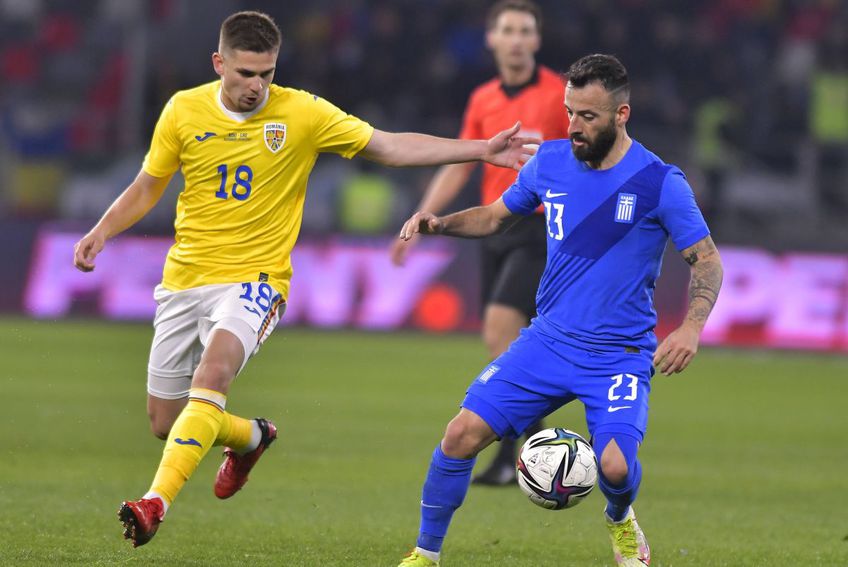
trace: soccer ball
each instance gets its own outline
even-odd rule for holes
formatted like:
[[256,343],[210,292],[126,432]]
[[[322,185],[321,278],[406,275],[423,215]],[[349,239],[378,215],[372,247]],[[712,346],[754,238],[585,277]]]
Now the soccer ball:
[[579,434],[563,428],[550,428],[539,432],[529,438],[522,447],[516,464],[518,485],[534,504],[550,510],[557,510],[574,506],[583,500],[594,488],[598,474],[595,454],[590,444]]

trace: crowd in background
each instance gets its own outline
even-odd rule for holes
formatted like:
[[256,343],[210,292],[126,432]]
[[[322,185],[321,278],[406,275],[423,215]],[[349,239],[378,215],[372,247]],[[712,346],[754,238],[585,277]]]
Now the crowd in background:
[[[471,90],[496,72],[484,45],[487,0],[315,0],[308,2],[209,0],[0,0],[0,218],[67,219],[89,225],[135,175],[162,105],[174,91],[216,79],[210,61],[220,23],[232,11],[257,8],[274,16],[283,31],[284,40],[275,83],[309,90],[387,131],[411,130],[452,137],[458,134],[463,107]],[[630,71],[632,89],[631,135],[687,173],[718,240],[753,243],[776,248],[844,249],[848,239],[844,219],[848,212],[848,3],[838,0],[538,0],[544,11],[543,46],[538,60],[560,72],[586,52],[617,54]],[[310,180],[304,231],[393,232],[418,200],[432,170],[382,170],[363,161],[324,157]],[[139,230],[168,232],[180,180],[165,201]],[[470,190],[465,203],[475,202]]]

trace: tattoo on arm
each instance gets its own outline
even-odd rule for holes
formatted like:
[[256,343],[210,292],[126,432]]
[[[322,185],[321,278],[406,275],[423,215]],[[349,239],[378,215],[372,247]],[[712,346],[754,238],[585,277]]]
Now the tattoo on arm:
[[689,290],[689,306],[686,318],[697,323],[702,327],[705,323],[717,300],[722,280],[722,269],[720,264],[716,262],[700,262],[693,270]]
[[691,267],[691,276],[689,290],[689,304],[686,319],[703,328],[717,300],[723,277],[723,271],[719,255],[711,238],[707,237],[683,252],[684,257]]

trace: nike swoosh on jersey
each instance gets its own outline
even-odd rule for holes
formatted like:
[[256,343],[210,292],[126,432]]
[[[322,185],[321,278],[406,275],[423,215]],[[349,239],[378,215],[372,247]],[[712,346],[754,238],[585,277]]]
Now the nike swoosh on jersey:
[[209,138],[213,136],[216,136],[216,133],[212,132],[205,132],[203,136],[195,136],[195,138],[198,142],[202,142]]
[[554,198],[568,195],[568,193],[553,193],[549,190],[547,190],[546,195],[545,193],[546,198]]
[[624,406],[609,406],[607,410],[610,414],[611,413],[624,409],[628,409],[632,407],[633,406],[626,405]]

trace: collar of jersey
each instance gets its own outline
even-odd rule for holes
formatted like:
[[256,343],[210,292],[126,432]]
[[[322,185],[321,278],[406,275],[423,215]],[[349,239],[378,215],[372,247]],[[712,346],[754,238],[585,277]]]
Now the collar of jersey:
[[222,100],[222,93],[220,85],[219,87],[217,97],[218,105],[225,114],[232,119],[239,122],[244,122],[255,115],[262,110],[269,100],[270,94],[270,86],[266,92],[266,95],[262,102],[253,111],[241,113],[229,110],[224,104]]
[[524,89],[539,82],[539,66],[535,65],[531,76],[526,82],[519,85],[515,85],[509,86],[503,83],[501,78],[500,87],[504,94],[509,98],[514,98],[520,94]]

